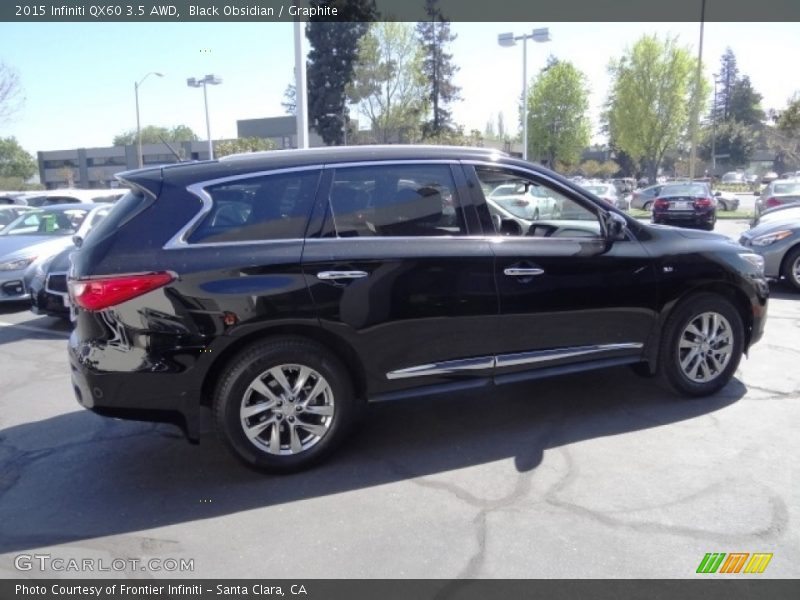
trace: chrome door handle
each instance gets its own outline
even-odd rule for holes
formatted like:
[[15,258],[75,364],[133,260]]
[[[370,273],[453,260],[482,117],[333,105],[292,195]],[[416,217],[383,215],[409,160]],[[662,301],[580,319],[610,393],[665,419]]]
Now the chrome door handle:
[[539,275],[544,274],[544,270],[540,268],[527,268],[512,267],[504,269],[504,273],[506,276],[521,277],[527,277]]
[[317,279],[324,280],[334,280],[332,281],[343,279],[357,279],[367,277],[369,273],[362,271],[325,271],[317,273]]

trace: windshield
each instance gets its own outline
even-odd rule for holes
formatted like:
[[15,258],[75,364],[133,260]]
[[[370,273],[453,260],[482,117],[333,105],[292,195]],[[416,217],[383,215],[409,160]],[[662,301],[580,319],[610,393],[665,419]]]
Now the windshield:
[[88,211],[81,208],[65,208],[63,209],[45,209],[26,212],[0,231],[0,236],[15,235],[60,236],[76,234]]
[[758,221],[759,223],[788,220],[800,220],[800,206],[794,205],[790,208],[782,208],[779,210],[770,211],[763,214]]

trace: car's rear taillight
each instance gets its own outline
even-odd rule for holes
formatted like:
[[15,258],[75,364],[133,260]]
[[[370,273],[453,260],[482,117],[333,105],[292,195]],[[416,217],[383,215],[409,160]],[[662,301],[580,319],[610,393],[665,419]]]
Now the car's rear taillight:
[[513,201],[513,205],[519,207],[527,207],[529,203],[528,200],[522,199],[516,199]]
[[662,199],[656,199],[653,204],[654,208],[660,208],[658,209],[668,208],[669,204],[670,203],[666,200]]
[[770,198],[766,200],[766,206],[770,208],[773,207],[781,205],[781,201],[774,197],[770,197]]
[[166,272],[144,274],[124,275],[86,280],[74,280],[69,282],[71,296],[79,307],[91,311],[99,311],[129,300],[168,284],[176,278],[175,274]]
[[709,207],[713,205],[713,200],[709,198],[700,198],[694,201],[694,203],[696,207]]

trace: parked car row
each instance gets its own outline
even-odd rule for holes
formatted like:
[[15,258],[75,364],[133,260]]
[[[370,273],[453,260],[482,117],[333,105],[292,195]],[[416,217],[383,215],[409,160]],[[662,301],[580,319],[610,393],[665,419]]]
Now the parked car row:
[[78,403],[103,416],[175,423],[196,440],[208,415],[228,448],[246,464],[269,471],[294,471],[321,461],[346,439],[368,402],[470,389],[491,390],[495,385],[624,364],[644,375],[656,374],[683,395],[704,396],[718,391],[730,380],[743,353],[762,336],[768,295],[761,257],[717,235],[643,224],[580,186],[544,168],[485,149],[404,146],[360,147],[274,152],[135,171],[120,176],[132,189],[71,255],[68,288],[76,319],[67,349]]
[[73,203],[112,203],[116,201],[126,193],[127,189],[69,189],[42,190],[25,192],[0,192],[0,205],[20,205],[37,207],[51,205]]
[[[37,208],[25,206],[0,206],[0,220],[6,212],[17,213],[0,231],[0,302],[24,301],[31,297],[31,285],[36,274],[45,274],[52,258],[65,251],[74,249],[74,241],[82,241],[88,234],[111,210],[111,204],[74,204],[70,203]],[[61,295],[59,296],[60,308],[52,313],[60,316],[69,315],[69,305]],[[51,301],[44,306],[52,306]]]

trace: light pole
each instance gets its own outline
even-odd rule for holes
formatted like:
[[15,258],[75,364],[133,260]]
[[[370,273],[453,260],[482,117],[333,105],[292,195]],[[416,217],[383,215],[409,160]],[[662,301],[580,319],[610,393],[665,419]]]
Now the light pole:
[[151,75],[155,75],[159,77],[163,77],[163,74],[158,72],[148,72],[142,79],[135,83],[136,118],[137,126],[137,149],[138,165],[141,169],[143,165],[142,150],[141,133],[140,120],[139,101],[138,92],[140,85]]
[[527,65],[527,41],[531,39],[538,43],[547,42],[551,40],[548,28],[533,29],[530,34],[524,34],[520,36],[516,36],[510,32],[498,35],[498,42],[500,46],[509,47],[516,45],[516,41],[523,40],[523,93],[522,97],[523,113],[523,159],[527,161],[528,155],[528,144],[527,103],[528,88]]
[[212,74],[208,74],[202,79],[191,78],[187,79],[187,85],[190,87],[202,87],[204,95],[205,113],[207,129],[208,147],[209,160],[213,160],[213,147],[211,135],[207,95],[207,85],[218,85],[222,83],[222,79]]
[[711,148],[712,170],[712,179],[716,174],[716,124],[717,92],[717,86],[719,82],[717,73],[713,73],[714,83],[714,97],[712,109],[712,144]]

